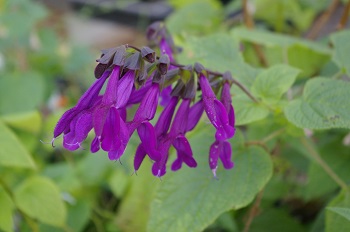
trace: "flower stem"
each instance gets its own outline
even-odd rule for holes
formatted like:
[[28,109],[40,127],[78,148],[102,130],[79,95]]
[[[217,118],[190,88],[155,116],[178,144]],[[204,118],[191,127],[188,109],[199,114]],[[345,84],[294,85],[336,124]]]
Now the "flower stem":
[[304,138],[301,139],[301,142],[310,154],[315,160],[324,170],[343,190],[348,191],[348,187],[346,183],[331,169],[329,165],[325,162],[317,151],[310,142],[309,140],[304,137]]
[[341,18],[338,24],[337,29],[340,30],[345,28],[347,22],[349,17],[350,7],[350,0],[348,0],[348,1],[344,10]]
[[326,11],[319,17],[310,30],[306,38],[314,40],[315,39],[316,39],[321,29],[325,27],[323,26],[326,24],[330,17],[334,12],[337,8],[340,2],[340,0],[333,0],[330,4]]
[[[237,80],[233,78],[232,79],[232,83],[234,84],[242,90],[250,99],[256,103],[260,103],[259,102],[249,91],[244,85]],[[223,73],[219,72],[212,71],[207,69],[204,69],[210,74],[212,74],[218,76],[223,76]],[[175,66],[181,68],[186,66],[184,65],[173,62],[170,62],[170,65]],[[126,47],[132,48],[140,52],[142,50],[132,45],[127,44]],[[158,55],[156,58],[159,59]]]

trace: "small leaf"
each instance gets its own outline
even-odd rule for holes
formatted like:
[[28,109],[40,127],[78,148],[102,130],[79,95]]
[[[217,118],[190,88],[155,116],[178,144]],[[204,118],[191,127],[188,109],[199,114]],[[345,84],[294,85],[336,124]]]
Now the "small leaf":
[[265,70],[258,74],[253,84],[252,89],[253,94],[261,98],[265,101],[269,103],[276,103],[287,90],[291,87],[295,80],[299,72],[300,71],[287,65],[275,65],[270,68]]
[[0,114],[11,114],[21,112],[26,112],[31,111],[35,109],[42,103],[44,95],[44,89],[45,87],[43,79],[41,75],[32,71],[27,73],[23,73],[7,74],[0,78]]
[[51,180],[44,177],[37,176],[26,179],[14,192],[14,197],[17,207],[25,213],[34,218],[44,223],[56,226],[64,226],[66,217],[66,209],[62,199],[58,188]]
[[6,232],[13,231],[13,219],[12,215],[14,208],[15,208],[10,196],[6,193],[4,189],[0,186],[0,204],[1,208],[0,213],[0,231],[2,231],[2,230]]
[[350,208],[336,207],[328,207],[327,209],[332,211],[347,219],[349,222],[350,220]]
[[0,156],[0,166],[20,167],[27,168],[35,168],[35,164],[31,156],[13,132],[0,120],[0,139],[1,143]]
[[42,120],[40,113],[37,111],[31,111],[33,112],[11,114],[3,116],[2,118],[5,123],[11,127],[26,131],[28,132],[37,133],[39,132],[41,126]]
[[349,54],[350,46],[350,42],[349,44],[350,38],[350,30],[346,30],[341,32],[336,33],[331,36],[331,40],[334,46],[335,47],[333,56],[333,60],[338,66],[341,69],[349,75],[350,75],[350,52]]
[[195,159],[197,160],[198,166],[195,170],[183,166],[179,172],[167,174],[164,181],[160,184],[155,197],[152,203],[148,231],[156,232],[161,231],[202,231],[219,217],[223,212],[233,209],[239,209],[249,204],[270,178],[272,174],[272,164],[269,156],[263,149],[256,147],[243,148],[243,136],[238,130],[232,141],[234,155],[233,160],[236,166],[231,170],[222,170],[220,165],[217,173],[219,179],[214,179],[208,164],[208,159],[209,147],[213,140],[213,134],[214,130],[207,126],[203,129],[196,129],[194,136],[190,141]]
[[332,208],[337,210],[327,210],[325,211],[326,215],[325,226],[325,232],[350,231],[350,222],[347,216],[344,215],[344,211],[345,210],[341,210],[342,213],[339,212],[339,208],[344,209],[344,208],[349,209],[350,207],[350,196],[348,192],[343,191],[340,193],[328,204],[327,209]]
[[328,78],[314,78],[306,83],[302,98],[292,101],[285,109],[285,114],[288,120],[297,126],[302,128],[317,129],[344,128],[350,128],[350,116],[349,112],[350,106],[350,83],[344,81],[327,79]]
[[241,95],[234,96],[232,99],[232,103],[235,110],[236,124],[237,125],[243,125],[256,121],[263,119],[267,117],[269,113],[269,110],[260,104],[253,101],[245,95]]

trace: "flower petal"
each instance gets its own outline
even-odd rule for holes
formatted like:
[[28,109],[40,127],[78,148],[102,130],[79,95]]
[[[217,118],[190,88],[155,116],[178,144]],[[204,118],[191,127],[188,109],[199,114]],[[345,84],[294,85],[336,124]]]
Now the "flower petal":
[[63,133],[67,133],[69,132],[70,124],[73,119],[78,113],[78,111],[74,108],[70,108],[72,109],[67,110],[62,116],[57,123],[55,128],[54,131],[54,138],[58,137],[59,135]]
[[108,81],[106,89],[104,95],[103,94],[102,104],[106,106],[110,106],[116,103],[117,99],[117,93],[119,78],[120,72],[120,68],[119,66],[115,66],[113,69],[113,70]]
[[218,100],[214,100],[215,113],[216,115],[213,119],[214,122],[215,120],[215,124],[214,126],[216,127],[217,131],[215,136],[217,140],[225,140],[229,138],[233,137],[235,131],[233,127],[229,125],[229,122],[228,115],[223,104],[219,101]]
[[135,171],[139,170],[139,169],[141,165],[141,164],[146,156],[146,152],[144,148],[142,143],[140,143],[136,151],[134,159],[134,169]]
[[222,144],[219,158],[220,158],[225,169],[230,169],[234,167],[234,163],[231,161],[232,151],[231,144],[229,142],[225,141],[223,141]]
[[170,101],[172,97],[171,94],[172,90],[172,86],[171,85],[167,87],[162,90],[160,94],[160,105],[164,107],[169,104],[169,100]]
[[98,138],[99,137],[95,137],[92,142],[91,144],[90,151],[93,153],[97,153],[95,152],[99,151],[100,147],[100,142]]
[[198,123],[204,111],[203,102],[202,100],[201,100],[196,103],[190,108],[188,120],[187,124],[186,131],[191,131]]
[[189,112],[190,99],[183,99],[182,102],[179,107],[176,114],[171,127],[170,132],[173,135],[175,135],[175,137],[179,134],[184,134],[186,131],[188,118]]
[[[196,167],[197,165],[197,163],[193,157],[193,155],[192,150],[188,141],[183,135],[179,135],[173,142],[173,145],[177,151],[178,159],[180,159],[188,166],[192,168]],[[175,171],[173,168],[173,166],[172,165],[172,170]]]
[[116,108],[115,107],[111,107],[108,112],[101,137],[101,148],[106,151],[115,151],[120,147],[121,143],[120,139],[118,135],[120,128],[120,123],[119,114]]
[[119,108],[124,107],[127,103],[128,101],[133,88],[134,82],[134,76],[135,72],[132,70],[130,70],[126,72],[119,82],[116,96],[117,101],[116,103],[116,107]]
[[178,101],[178,97],[175,96],[171,98],[171,99],[160,115],[158,120],[155,126],[155,129],[157,137],[163,134],[166,134],[169,129],[172,118],[173,115]]
[[216,170],[218,165],[218,161],[220,153],[221,148],[220,141],[217,141],[217,140],[211,145],[209,155],[209,166],[212,171],[213,171],[214,175],[215,177],[216,175]]
[[157,152],[157,140],[154,128],[153,128],[152,124],[146,121],[142,123],[141,124],[137,129],[140,139],[143,144],[144,149],[151,159],[155,161],[160,160],[161,156],[159,152],[158,150]]

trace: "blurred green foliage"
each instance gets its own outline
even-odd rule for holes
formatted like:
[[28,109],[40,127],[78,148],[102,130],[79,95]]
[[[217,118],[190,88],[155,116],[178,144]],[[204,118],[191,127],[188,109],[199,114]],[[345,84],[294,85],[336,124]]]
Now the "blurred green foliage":
[[[233,231],[308,231],[321,231],[334,232],[350,230],[349,171],[350,88],[349,83],[350,69],[349,30],[333,33],[319,41],[312,41],[300,38],[314,21],[316,16],[330,4],[330,0],[285,0],[281,1],[263,0],[250,1],[257,24],[255,29],[248,29],[230,17],[242,8],[241,1],[233,1],[224,7],[217,1],[169,1],[177,10],[165,21],[175,40],[184,50],[176,56],[179,62],[185,64],[199,62],[214,71],[229,71],[260,101],[254,102],[239,88],[232,86],[232,96],[238,130],[232,142],[235,166],[232,170],[217,169],[219,180],[214,180],[207,164],[208,145],[212,142],[210,129],[203,122],[190,136],[193,152],[198,162],[197,169],[182,168],[178,173],[168,173],[161,182],[150,174],[151,162],[145,162],[137,174],[132,176],[132,157],[139,142],[133,137],[122,160],[122,164],[110,162],[103,151],[96,154],[83,150],[72,153],[62,149],[57,140],[55,149],[39,140],[49,141],[55,124],[65,108],[70,108],[93,79],[93,56],[89,49],[71,44],[63,33],[49,22],[50,12],[36,1],[13,0],[0,2],[0,231]],[[254,48],[258,44],[266,58],[267,68],[262,65]]]

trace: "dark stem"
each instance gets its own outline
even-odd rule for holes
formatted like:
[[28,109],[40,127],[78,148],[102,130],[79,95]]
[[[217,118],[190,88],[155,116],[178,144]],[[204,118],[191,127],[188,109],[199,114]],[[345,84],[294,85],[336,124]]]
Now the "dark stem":
[[[243,16],[244,22],[247,28],[250,29],[254,29],[255,26],[254,21],[252,17],[249,12],[248,5],[248,0],[243,0]],[[257,54],[260,64],[264,67],[267,67],[268,65],[266,58],[264,54],[261,46],[255,43],[252,43],[254,49],[256,54]]]
[[259,210],[261,202],[261,201],[263,194],[263,190],[261,190],[258,194],[252,207],[250,211],[249,212],[248,218],[245,224],[243,232],[248,232],[250,229],[251,224],[254,218],[259,214]]
[[306,38],[314,40],[315,39],[316,39],[320,31],[324,26],[327,22],[332,14],[333,14],[337,7],[340,2],[339,0],[333,0],[330,4],[326,11],[324,11],[322,15],[318,18],[314,25],[310,30]]
[[[259,102],[249,91],[244,85],[237,80],[233,78],[232,79],[232,83],[239,87],[251,100],[257,103],[259,103]],[[212,71],[207,69],[204,70],[206,70],[208,74],[212,74],[213,75],[222,77],[224,73]],[[170,62],[170,65],[181,68],[184,67],[186,66],[184,65],[173,62]],[[132,45],[127,45],[129,44],[125,45],[130,48],[132,48],[138,51],[140,51],[142,50]],[[159,59],[158,55],[156,58]]]
[[350,0],[347,3],[342,15],[342,16],[337,27],[338,30],[344,29],[347,23],[349,15],[350,9]]

